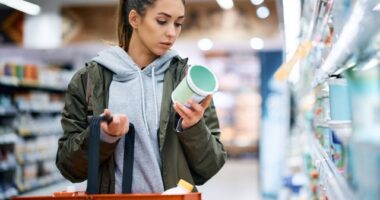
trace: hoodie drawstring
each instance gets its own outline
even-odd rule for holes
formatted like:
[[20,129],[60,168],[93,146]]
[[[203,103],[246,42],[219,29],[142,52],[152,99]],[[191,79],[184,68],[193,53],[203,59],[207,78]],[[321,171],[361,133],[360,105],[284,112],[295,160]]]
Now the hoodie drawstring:
[[158,129],[158,105],[156,93],[156,87],[155,82],[156,84],[155,77],[155,68],[153,65],[152,70],[152,86],[154,98],[155,110],[155,123],[156,127],[154,128]]
[[145,96],[144,92],[145,93],[143,84],[143,80],[141,72],[141,70],[138,70],[138,73],[140,82],[140,86],[142,97],[142,108],[143,116],[144,124],[149,135],[150,135],[147,121],[145,110]]
[[[156,84],[155,75],[155,68],[153,65],[152,70],[152,86],[154,98],[155,117],[155,128],[158,129],[158,104],[157,100],[156,87],[155,82]],[[140,70],[138,70],[139,77],[140,81],[140,86],[142,97],[143,103],[142,101],[143,118],[145,126],[149,135],[149,131],[146,114],[145,109],[146,111],[145,104],[145,94],[144,90],[142,74]]]

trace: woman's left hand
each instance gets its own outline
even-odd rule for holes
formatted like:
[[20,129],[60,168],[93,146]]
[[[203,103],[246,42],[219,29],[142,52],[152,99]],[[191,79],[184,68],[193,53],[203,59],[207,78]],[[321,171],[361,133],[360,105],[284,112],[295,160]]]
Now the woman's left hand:
[[206,109],[209,105],[212,99],[212,95],[208,95],[201,103],[197,103],[193,100],[191,99],[186,102],[192,107],[189,108],[179,103],[175,103],[173,107],[174,107],[175,111],[179,114],[182,119],[182,124],[181,122],[182,129],[187,129],[191,127],[200,121]]

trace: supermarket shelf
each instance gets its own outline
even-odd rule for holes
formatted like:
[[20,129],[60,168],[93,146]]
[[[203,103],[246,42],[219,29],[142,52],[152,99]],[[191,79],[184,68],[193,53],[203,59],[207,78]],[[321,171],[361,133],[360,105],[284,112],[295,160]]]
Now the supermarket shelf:
[[8,144],[12,144],[17,142],[19,138],[18,137],[15,133],[10,133],[6,134],[0,135],[0,145]]
[[17,114],[17,110],[13,107],[9,108],[0,107],[0,117],[4,116],[3,117],[15,116]]
[[62,112],[63,107],[58,109],[59,108],[43,108],[35,109],[37,108],[27,109],[21,109],[17,111],[16,109],[5,109],[0,107],[0,117],[8,117],[15,116],[19,113],[23,113],[40,114],[58,114]]
[[7,160],[3,161],[0,161],[0,172],[4,172],[15,169],[17,166],[16,158],[14,156],[10,155],[9,155]]
[[56,156],[56,154],[48,153],[35,152],[33,153],[22,153],[18,155],[17,156],[17,160],[19,164],[20,165],[24,165],[38,162],[43,161],[48,161],[55,160]]
[[314,125],[315,127],[326,128],[330,128],[329,124],[326,122],[315,122]]
[[354,192],[350,188],[346,180],[336,167],[334,163],[330,159],[326,152],[323,149],[316,139],[309,136],[309,141],[311,144],[315,164],[320,173],[321,180],[323,185],[326,190],[329,199],[340,200],[349,200],[354,199]]
[[26,82],[22,82],[17,79],[16,79],[13,77],[0,77],[0,85],[2,88],[3,89],[8,89],[27,90],[38,90],[51,92],[55,92],[62,93],[66,91],[66,88],[64,87],[53,86],[45,85],[41,85],[34,83]]
[[57,182],[60,181],[64,180],[63,176],[59,173],[53,173],[55,174],[48,175],[40,178],[28,180],[17,184],[18,186],[19,191],[22,193],[28,192],[39,188],[44,187]]
[[0,200],[3,200],[10,199],[15,196],[19,194],[18,193],[17,189],[13,187],[11,187],[7,188],[4,192],[3,190],[0,194]]
[[18,134],[23,137],[38,136],[44,136],[59,135],[63,135],[63,131],[57,131],[59,132],[55,131],[51,132],[51,130],[49,133],[49,130],[42,130],[42,131],[40,130],[39,132],[35,132],[25,128],[19,128],[17,131]]
[[[31,51],[16,47],[4,48],[2,52],[9,55],[1,55],[4,61],[3,66],[0,66],[2,73],[0,73],[0,94],[2,102],[0,109],[0,148],[13,156],[15,161],[14,170],[4,172],[0,178],[0,200],[5,199],[9,199],[19,193],[35,190],[64,179],[58,171],[54,163],[55,158],[56,144],[55,142],[63,132],[59,122],[59,116],[64,105],[64,95],[67,90],[67,86],[72,76],[75,72],[74,65],[77,59],[70,54],[63,58],[60,53],[59,56],[52,60],[53,54],[46,55],[45,51]],[[21,58],[21,63],[15,63],[7,57],[17,55]],[[10,191],[9,195],[5,196],[6,188],[14,187],[16,194]],[[9,139],[6,135],[13,132],[17,139]],[[6,144],[11,143],[10,145],[1,146],[2,143]],[[32,63],[36,60],[37,64]],[[32,57],[32,61],[28,60]]]
[[241,146],[235,145],[225,145],[224,147],[225,151],[230,155],[228,156],[237,156],[247,154],[253,154],[258,152],[258,145]]
[[[355,65],[357,59],[359,59],[357,53],[367,46],[368,42],[370,42],[372,37],[376,34],[379,28],[380,22],[378,19],[380,16],[380,12],[375,11],[373,8],[378,4],[378,0],[367,0],[369,1],[357,2],[338,40],[332,49],[328,56],[326,60],[318,71],[317,71],[313,81],[313,85],[314,87],[321,83],[325,82],[330,75],[336,75],[351,67]],[[364,15],[361,13],[367,13]]]
[[39,114],[60,114],[62,111],[62,109],[32,109],[26,110],[27,109],[23,110],[20,110],[20,113],[24,113]]
[[328,123],[329,126],[334,129],[347,128],[351,127],[352,125],[352,121],[350,120],[330,120]]

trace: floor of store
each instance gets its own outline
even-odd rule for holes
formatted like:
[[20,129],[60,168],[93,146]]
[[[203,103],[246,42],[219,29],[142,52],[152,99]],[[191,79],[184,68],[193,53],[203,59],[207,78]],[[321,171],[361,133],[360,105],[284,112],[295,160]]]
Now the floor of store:
[[260,198],[259,191],[258,174],[259,163],[257,159],[250,158],[248,159],[229,159],[225,165],[219,173],[203,186],[199,187],[199,189],[202,193],[203,200],[259,200]]
[[[243,159],[229,159],[221,171],[208,182],[204,185],[199,187],[198,188],[202,194],[202,199],[205,200],[232,200],[230,199],[239,200],[259,200],[258,175],[258,160],[254,158],[245,158]],[[64,181],[57,184],[52,185],[35,191],[23,194],[23,196],[32,196],[49,195],[53,193],[53,192],[65,190],[66,186],[71,185],[71,183],[67,181]],[[85,182],[80,184],[74,184],[78,190],[85,190]]]

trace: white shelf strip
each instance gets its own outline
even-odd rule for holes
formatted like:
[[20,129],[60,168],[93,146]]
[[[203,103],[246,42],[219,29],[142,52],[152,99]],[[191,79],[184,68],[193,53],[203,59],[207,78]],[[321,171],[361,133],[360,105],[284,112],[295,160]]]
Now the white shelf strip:
[[312,147],[314,160],[318,170],[319,170],[321,179],[323,183],[327,193],[330,199],[339,200],[349,200],[354,199],[354,192],[350,188],[347,182],[343,176],[339,173],[334,163],[332,162],[327,154],[316,140],[310,136],[308,137]]

